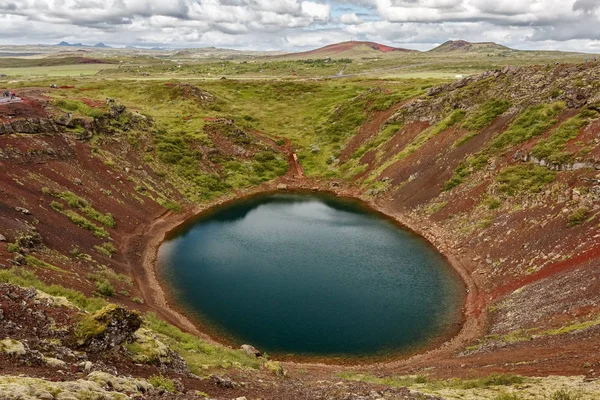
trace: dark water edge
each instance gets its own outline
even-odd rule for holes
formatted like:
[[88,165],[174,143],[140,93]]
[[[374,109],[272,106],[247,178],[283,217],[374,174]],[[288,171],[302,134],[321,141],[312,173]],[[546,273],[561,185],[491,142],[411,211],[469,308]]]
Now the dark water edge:
[[[270,194],[254,196],[211,209],[172,232],[159,250],[159,271],[176,303],[211,337],[225,344],[236,346],[249,343],[279,358],[301,360],[367,362],[407,355],[437,346],[458,332],[461,326],[464,285],[457,273],[429,242],[355,200],[320,194]],[[248,254],[237,254],[242,247]],[[225,246],[215,252],[214,247]]]

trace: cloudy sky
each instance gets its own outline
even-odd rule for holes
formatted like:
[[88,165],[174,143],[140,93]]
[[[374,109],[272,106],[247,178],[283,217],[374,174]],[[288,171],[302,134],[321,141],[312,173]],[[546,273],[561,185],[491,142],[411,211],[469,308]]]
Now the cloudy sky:
[[0,0],[0,44],[53,44],[61,41],[91,43],[102,42],[115,46],[129,45],[142,46],[203,47],[213,46],[239,49],[299,51],[347,40],[368,40],[401,47],[426,50],[449,39],[463,39],[471,41],[493,41],[519,49],[552,49],[600,52],[600,0],[305,0],[29,0]]

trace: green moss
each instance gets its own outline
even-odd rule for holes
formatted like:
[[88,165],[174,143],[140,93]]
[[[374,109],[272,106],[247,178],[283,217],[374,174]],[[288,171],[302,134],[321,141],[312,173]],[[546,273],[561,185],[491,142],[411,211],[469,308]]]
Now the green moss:
[[82,101],[69,99],[61,99],[54,102],[55,106],[69,112],[75,112],[89,117],[96,118],[101,117],[105,112],[101,109],[93,108],[88,106],[84,103]]
[[83,318],[78,324],[75,331],[76,337],[81,344],[85,343],[88,339],[96,337],[104,333],[107,328],[106,324],[102,323],[97,319],[95,318],[96,314]]
[[136,338],[134,342],[126,345],[127,349],[131,352],[133,361],[137,363],[148,364],[154,364],[159,362],[166,363],[170,362],[169,349],[165,344],[156,339],[151,331],[145,328],[140,328],[135,334]]

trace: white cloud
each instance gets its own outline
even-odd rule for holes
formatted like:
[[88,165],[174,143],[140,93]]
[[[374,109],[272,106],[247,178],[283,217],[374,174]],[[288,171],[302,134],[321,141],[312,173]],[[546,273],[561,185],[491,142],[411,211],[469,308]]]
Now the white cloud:
[[600,0],[311,0],[35,0],[0,0],[0,43],[53,43],[63,40],[88,43],[102,41],[110,44],[167,43],[176,46],[223,46],[236,48],[298,50],[328,44],[351,37],[404,47],[427,49],[448,39],[463,39],[473,41],[495,41],[518,48],[543,48],[587,50],[600,48]]
[[358,17],[356,13],[345,13],[340,16],[340,22],[346,25],[357,25],[363,23],[364,21],[362,18]]

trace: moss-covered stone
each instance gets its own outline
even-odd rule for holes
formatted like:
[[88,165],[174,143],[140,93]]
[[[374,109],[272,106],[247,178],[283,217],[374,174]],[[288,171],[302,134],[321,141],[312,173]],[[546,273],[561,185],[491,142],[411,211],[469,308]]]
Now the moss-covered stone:
[[149,364],[158,363],[165,364],[171,362],[170,351],[169,347],[160,341],[153,332],[145,328],[140,328],[135,334],[135,341],[132,343],[127,345],[128,350],[133,354],[132,359],[138,363]]
[[26,355],[27,351],[23,343],[19,341],[12,339],[8,338],[0,341],[0,352],[9,355],[14,355],[19,356]]
[[134,333],[140,328],[142,321],[140,315],[136,312],[132,312],[120,306],[111,304],[84,318],[79,322],[75,334],[79,345],[84,346],[90,351],[100,351],[108,349],[125,342],[131,343],[135,340]]

